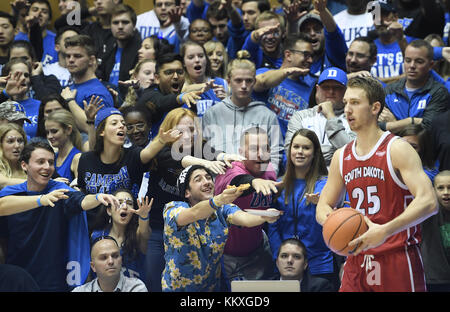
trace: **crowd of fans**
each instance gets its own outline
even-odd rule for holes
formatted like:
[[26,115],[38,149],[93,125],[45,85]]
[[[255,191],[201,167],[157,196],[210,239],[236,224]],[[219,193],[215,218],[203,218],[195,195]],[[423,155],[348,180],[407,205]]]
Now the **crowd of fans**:
[[[428,291],[450,291],[450,48],[448,40],[450,25],[450,1],[406,0],[281,0],[275,5],[267,0],[153,0],[153,10],[138,12],[124,0],[95,0],[90,8],[85,1],[59,1],[57,9],[46,0],[13,0],[10,12],[0,12],[0,291],[229,291],[233,280],[300,280],[302,291],[339,291],[344,258],[332,252],[323,241],[321,225],[316,221],[316,209],[334,152],[356,138],[346,117],[344,96],[348,80],[358,77],[377,80],[385,90],[385,106],[377,120],[380,128],[398,135],[414,147],[435,189],[440,212],[421,223],[422,239],[420,244]],[[349,199],[343,196],[340,208]]]

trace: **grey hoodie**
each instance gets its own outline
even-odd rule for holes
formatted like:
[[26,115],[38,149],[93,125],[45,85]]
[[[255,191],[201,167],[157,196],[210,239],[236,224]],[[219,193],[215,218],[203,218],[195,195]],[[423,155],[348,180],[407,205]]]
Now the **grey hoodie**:
[[211,146],[218,150],[228,153],[239,154],[240,138],[242,133],[251,126],[258,126],[267,131],[271,150],[271,161],[278,174],[278,167],[282,158],[283,146],[283,140],[282,135],[276,114],[268,108],[264,102],[260,101],[253,101],[244,107],[239,107],[232,103],[231,98],[228,97],[221,102],[209,108],[202,117],[203,133],[203,137],[211,142]]

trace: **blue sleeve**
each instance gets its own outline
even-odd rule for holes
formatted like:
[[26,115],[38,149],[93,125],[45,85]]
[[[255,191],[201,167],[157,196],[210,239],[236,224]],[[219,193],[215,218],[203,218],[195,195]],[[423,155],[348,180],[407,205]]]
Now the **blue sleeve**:
[[233,215],[236,211],[241,211],[241,209],[237,206],[233,204],[227,204],[218,210],[219,213],[221,213],[224,219],[225,220],[226,220],[228,224],[230,224],[229,219],[229,217]]
[[[269,90],[271,89],[268,89],[261,92],[259,92],[253,91],[253,96],[255,100],[266,102],[269,94]],[[266,67],[261,67],[256,70],[256,75],[262,74],[268,71],[270,69]]]
[[81,206],[81,203],[86,195],[79,191],[73,191],[66,193],[69,197],[69,198],[64,200],[63,205],[65,214],[67,219],[69,219],[74,216],[81,213],[83,210]]
[[327,32],[326,29],[324,30],[325,34],[325,48],[326,54],[329,59],[333,64],[335,66],[340,68],[344,70],[346,69],[346,65],[345,60],[348,49],[344,36],[342,32],[338,26],[336,26],[336,30],[333,32]]
[[227,44],[227,50],[229,57],[230,60],[236,58],[236,53],[240,50],[241,50],[246,38],[250,33],[250,32],[246,30],[242,21],[241,22],[238,28],[232,25],[231,21],[228,21],[228,28],[229,38]]
[[443,55],[442,57],[443,47],[433,47],[434,54],[433,55],[433,60],[438,60],[442,59]]
[[263,56],[263,52],[260,47],[259,44],[255,43],[251,40],[251,33],[250,33],[245,40],[245,41],[242,47],[243,50],[247,50],[250,54],[250,60],[255,63],[257,69],[258,68],[259,68],[262,62]]
[[[276,261],[278,250],[283,239],[281,231],[281,226],[284,222],[284,218],[283,220],[284,215],[282,215],[276,222],[272,223],[268,223],[268,233],[269,242],[272,252],[274,261],[275,259]],[[284,202],[284,197],[285,193],[283,190],[281,194],[273,204],[275,209],[283,211],[286,211],[286,206]]]
[[191,24],[195,19],[202,19],[206,20],[206,13],[209,6],[209,3],[205,1],[204,0],[203,5],[202,7],[198,7],[193,3],[195,2],[191,1],[187,8],[186,12],[186,16]]

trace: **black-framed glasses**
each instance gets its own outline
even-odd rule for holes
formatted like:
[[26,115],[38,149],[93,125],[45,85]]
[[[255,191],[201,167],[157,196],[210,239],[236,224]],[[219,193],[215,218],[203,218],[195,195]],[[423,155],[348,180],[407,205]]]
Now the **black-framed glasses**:
[[144,131],[145,129],[145,125],[147,124],[143,123],[137,123],[135,124],[128,124],[126,125],[127,131],[131,132],[132,131],[135,129],[139,131]]
[[308,59],[310,56],[312,59],[314,54],[312,52],[306,51],[297,50],[293,49],[289,49],[289,51],[296,53],[300,53],[305,57],[303,58]]
[[185,74],[184,69],[166,69],[168,70],[164,70],[163,73],[167,76],[172,76],[176,73],[178,73],[176,74],[180,76]]

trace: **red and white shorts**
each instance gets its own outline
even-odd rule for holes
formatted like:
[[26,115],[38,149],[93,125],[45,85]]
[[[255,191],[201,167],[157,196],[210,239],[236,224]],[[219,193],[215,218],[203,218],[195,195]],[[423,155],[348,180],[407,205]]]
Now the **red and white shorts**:
[[426,291],[424,270],[419,247],[416,245],[397,249],[373,256],[368,254],[347,257],[344,267],[341,285],[339,292],[422,292]]

